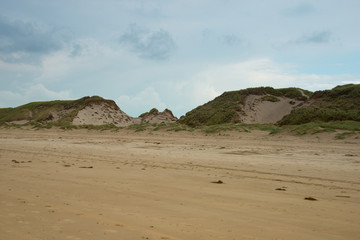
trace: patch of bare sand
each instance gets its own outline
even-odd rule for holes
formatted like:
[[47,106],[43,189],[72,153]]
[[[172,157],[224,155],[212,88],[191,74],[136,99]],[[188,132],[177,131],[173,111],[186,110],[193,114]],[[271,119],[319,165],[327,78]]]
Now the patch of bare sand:
[[72,124],[77,125],[96,125],[113,124],[117,126],[127,126],[133,124],[133,119],[125,113],[119,109],[116,105],[105,103],[107,102],[99,102],[101,103],[92,104],[79,111],[77,115],[73,120]]
[[243,109],[246,115],[241,117],[242,121],[247,124],[256,123],[261,123],[259,124],[268,123],[275,123],[280,120],[285,116],[289,114],[292,110],[300,105],[304,101],[299,101],[292,99],[284,97],[276,97],[280,100],[277,102],[266,101],[262,100],[263,96],[253,95],[249,95],[246,99],[244,104]]
[[[118,133],[81,130],[66,131],[52,130],[0,130],[0,239],[206,239],[358,239],[360,218],[360,157],[359,139],[336,140],[327,134],[314,136],[297,137],[280,135],[270,136],[263,132],[241,133],[232,133],[228,136],[205,136],[201,133],[173,132],[132,133],[122,129]],[[307,197],[314,197],[318,201],[307,201]]]

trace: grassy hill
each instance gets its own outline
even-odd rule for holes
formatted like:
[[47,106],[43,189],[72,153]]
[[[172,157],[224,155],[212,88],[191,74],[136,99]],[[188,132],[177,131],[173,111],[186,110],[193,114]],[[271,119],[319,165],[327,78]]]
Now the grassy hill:
[[84,97],[80,99],[76,100],[71,100],[65,101],[61,100],[42,102],[34,102],[30,103],[14,108],[0,108],[0,124],[3,124],[7,122],[19,121],[22,120],[38,122],[52,121],[54,118],[53,112],[63,112],[62,116],[56,122],[63,123],[71,123],[73,119],[77,114],[83,108],[91,103],[102,101],[114,101],[104,99],[97,96],[92,97]]
[[182,123],[192,127],[207,125],[212,125],[226,123],[238,123],[242,121],[240,115],[245,113],[242,108],[242,106],[245,102],[246,97],[250,95],[255,95],[264,96],[264,101],[277,101],[279,97],[286,97],[291,99],[304,101],[313,94],[310,91],[294,88],[275,89],[271,87],[261,87],[257,88],[252,88],[236,91],[225,92],[220,96],[209,102],[192,110],[179,120]]
[[347,120],[360,121],[360,84],[349,84],[347,85],[338,86],[330,90],[320,91],[315,92],[308,101],[308,104],[300,108],[294,110],[288,115],[283,118],[279,123],[281,125],[293,125],[314,122],[344,121]]
[[[248,116],[249,112],[245,112],[244,104],[249,105],[247,97],[251,95],[257,97],[257,101],[262,103],[266,102],[267,109],[274,112],[271,104],[279,102],[281,98],[286,100],[287,105],[297,102],[292,109],[281,120],[277,122],[280,126],[287,125],[296,125],[314,122],[349,121],[360,121],[360,84],[349,84],[336,87],[330,90],[318,91],[314,93],[304,90],[296,88],[291,88],[275,89],[271,87],[248,88],[243,90],[226,92],[220,96],[209,102],[190,111],[177,122],[192,127],[225,124],[241,123],[244,116]],[[107,100],[97,96],[86,97],[76,100],[63,101],[33,102],[14,108],[4,108],[0,109],[0,124],[10,123],[20,121],[34,123],[45,123],[72,124],[74,119],[82,109],[93,104],[105,104],[113,108],[115,112],[121,111],[113,100]],[[159,114],[158,109],[153,109],[139,117],[144,119],[153,114]],[[93,110],[96,117],[111,114],[107,112],[97,114],[97,110]],[[253,113],[258,109],[254,108]],[[116,114],[117,118],[121,118]]]

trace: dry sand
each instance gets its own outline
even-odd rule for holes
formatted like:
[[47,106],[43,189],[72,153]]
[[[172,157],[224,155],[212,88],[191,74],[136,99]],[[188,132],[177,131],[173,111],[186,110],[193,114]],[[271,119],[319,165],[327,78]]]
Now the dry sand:
[[246,115],[241,117],[243,123],[252,124],[261,123],[259,124],[268,123],[275,123],[281,120],[285,116],[291,113],[291,111],[300,105],[304,101],[300,101],[285,97],[277,97],[278,101],[279,102],[263,101],[262,98],[266,95],[249,95],[246,99],[244,104],[242,108]]
[[[207,239],[360,239],[360,140],[350,137],[344,140],[335,140],[331,134],[298,137],[280,135],[268,136],[266,132],[232,133],[228,136],[205,136],[201,133],[177,132],[129,133],[126,129],[116,133],[81,130],[72,131],[0,129],[0,239],[53,239],[120,239],[124,240],[145,239],[173,239],[196,240]],[[304,197],[314,197],[317,201],[305,201]],[[220,179],[224,184],[213,184]]]
[[83,109],[78,112],[77,116],[73,119],[72,124],[77,125],[96,125],[113,124],[117,126],[128,126],[134,123],[133,118],[128,115],[118,108],[116,104],[113,105],[106,102],[99,102],[101,103],[92,104],[87,106]]

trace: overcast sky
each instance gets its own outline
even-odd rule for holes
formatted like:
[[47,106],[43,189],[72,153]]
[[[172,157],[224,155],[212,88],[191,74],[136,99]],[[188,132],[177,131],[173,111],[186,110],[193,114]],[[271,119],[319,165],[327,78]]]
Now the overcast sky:
[[323,0],[311,1],[289,0],[79,0],[0,0],[0,107],[14,107],[33,101],[75,99],[85,96],[97,95],[114,100],[122,110],[134,117],[155,107],[161,110],[168,108],[179,117],[199,105],[203,104],[226,91],[262,86],[283,87],[298,87],[310,90],[321,90],[348,83],[360,83],[360,0]]

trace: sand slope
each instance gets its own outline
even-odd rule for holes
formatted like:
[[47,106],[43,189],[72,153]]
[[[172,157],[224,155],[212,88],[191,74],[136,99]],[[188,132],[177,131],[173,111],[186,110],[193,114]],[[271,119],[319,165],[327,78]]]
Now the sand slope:
[[127,126],[133,124],[133,118],[129,116],[118,108],[116,104],[109,104],[108,102],[102,101],[102,102],[91,104],[80,110],[74,119],[73,118],[72,124],[77,125],[96,125],[113,124],[117,126]]
[[[359,139],[334,140],[333,136],[324,135],[297,137],[280,135],[270,136],[263,132],[241,133],[232,133],[228,136],[207,136],[194,132],[169,132],[135,133],[122,130],[118,133],[75,130],[66,132],[55,130],[10,130],[0,129],[0,239],[126,239],[171,239],[198,240],[205,239],[357,239],[360,235],[360,157]],[[315,197],[318,201],[304,201],[305,197]],[[213,184],[219,180],[224,184]]]
[[261,100],[264,95],[248,95],[242,108],[245,114],[241,115],[242,122],[249,124],[258,123],[262,124],[267,123],[275,123],[280,120],[287,115],[294,109],[304,102],[300,101],[289,98],[283,97],[276,97],[280,100],[277,102],[265,101]]

